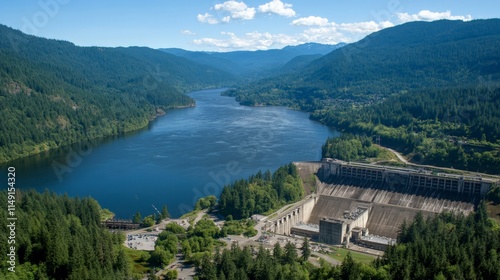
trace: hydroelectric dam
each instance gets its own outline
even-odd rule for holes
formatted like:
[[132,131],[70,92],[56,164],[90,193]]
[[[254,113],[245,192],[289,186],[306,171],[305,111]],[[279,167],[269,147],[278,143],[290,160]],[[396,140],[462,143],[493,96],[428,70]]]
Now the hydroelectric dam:
[[421,212],[424,218],[445,212],[469,214],[494,184],[499,184],[498,180],[476,176],[466,176],[432,172],[421,169],[405,168],[348,162],[331,159],[326,159],[316,162],[296,162],[295,164],[304,181],[316,175],[315,187],[316,191],[301,201],[270,217],[266,224],[266,230],[283,235],[295,234],[309,237],[325,243],[338,245],[356,242],[373,248],[382,250],[394,243],[400,226],[404,221],[411,222],[417,213]]

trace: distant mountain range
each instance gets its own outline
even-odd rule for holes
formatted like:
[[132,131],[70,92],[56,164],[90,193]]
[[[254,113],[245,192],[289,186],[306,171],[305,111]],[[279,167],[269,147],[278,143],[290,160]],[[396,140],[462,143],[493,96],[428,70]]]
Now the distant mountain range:
[[367,104],[380,101],[390,96],[421,89],[427,89],[498,85],[500,78],[500,19],[465,21],[412,22],[377,32],[354,44],[323,45],[312,43],[266,51],[196,52],[179,49],[154,49],[139,47],[120,48],[78,47],[68,42],[40,38],[0,25],[0,113],[2,117],[0,129],[0,162],[84,140],[119,134],[146,126],[150,120],[168,108],[193,105],[194,101],[182,93],[191,90],[215,87],[232,87],[237,84],[244,86],[227,93],[246,105],[283,105],[310,111],[345,104]]
[[206,52],[188,51],[176,48],[160,49],[165,52],[192,60],[197,63],[220,69],[220,70],[229,72],[243,79],[252,79],[266,77],[274,73],[283,71],[287,73],[294,64],[286,65],[290,62],[295,59],[309,62],[346,45],[345,43],[341,43],[334,45],[329,45],[314,43],[308,43],[295,46],[288,46],[281,49],[274,49],[262,51],[244,51],[222,52]]
[[370,35],[358,42],[347,45],[308,63],[307,58],[303,61],[298,61],[295,70],[277,76],[256,81],[228,94],[238,97],[239,101],[245,104],[266,104],[291,106],[311,110],[321,104],[337,103],[341,100],[366,101],[376,101],[386,96],[420,88],[454,87],[488,83],[497,83],[500,79],[500,19],[489,19],[491,20],[457,21],[413,22],[385,29]]

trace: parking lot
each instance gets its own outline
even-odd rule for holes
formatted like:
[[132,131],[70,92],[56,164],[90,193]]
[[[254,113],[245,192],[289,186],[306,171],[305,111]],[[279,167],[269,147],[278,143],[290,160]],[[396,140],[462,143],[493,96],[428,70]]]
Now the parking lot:
[[137,234],[127,235],[125,245],[129,248],[138,250],[153,251],[154,251],[155,243],[157,239],[157,234],[148,233],[146,234]]

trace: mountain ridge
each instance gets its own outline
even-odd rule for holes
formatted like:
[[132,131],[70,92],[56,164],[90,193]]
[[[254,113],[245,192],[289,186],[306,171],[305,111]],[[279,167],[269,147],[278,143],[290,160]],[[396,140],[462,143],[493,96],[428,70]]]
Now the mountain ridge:
[[283,74],[277,77],[263,79],[227,94],[237,97],[242,104],[250,105],[255,104],[283,105],[300,108],[306,110],[313,110],[317,105],[309,106],[313,103],[322,103],[326,100],[339,99],[348,99],[352,101],[362,101],[376,102],[386,96],[419,88],[453,86],[458,83],[472,85],[481,77],[495,81],[500,80],[500,52],[498,47],[500,43],[500,19],[467,21],[412,22],[385,29],[367,36],[366,38],[333,51],[326,55],[291,73]]
[[195,63],[186,59],[152,49],[136,47],[126,48],[80,47],[65,41],[42,38],[26,34],[0,24],[0,109],[2,115],[0,139],[0,163],[73,143],[114,135],[118,135],[147,126],[150,120],[170,108],[193,106],[195,102],[182,92],[198,89],[231,85],[235,79],[231,74],[211,67]]
[[296,57],[304,55],[325,55],[333,50],[346,46],[345,42],[334,45],[328,45],[316,43],[306,43],[295,46],[289,46],[279,49],[248,51],[216,52],[194,51],[189,51],[177,48],[161,49],[162,51],[190,59],[192,61],[218,68],[225,71],[231,71],[241,78],[246,79],[255,79],[271,75]]

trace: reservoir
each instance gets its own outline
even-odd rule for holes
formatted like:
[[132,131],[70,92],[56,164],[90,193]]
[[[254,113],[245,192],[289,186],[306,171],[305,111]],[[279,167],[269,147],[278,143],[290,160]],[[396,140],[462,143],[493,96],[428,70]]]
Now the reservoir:
[[[188,95],[196,100],[196,107],[171,110],[151,123],[148,128],[129,135],[108,140],[97,140],[93,143],[80,144],[8,163],[16,169],[16,187],[21,189],[34,188],[42,192],[46,189],[73,197],[94,197],[103,208],[108,208],[120,218],[129,219],[139,210],[143,217],[154,213],[166,204],[172,217],[177,217],[191,210],[197,199],[209,195],[219,195],[223,186],[238,179],[247,178],[258,171],[275,170],[280,166],[294,161],[317,160],[321,159],[321,146],[329,136],[338,136],[336,131],[308,118],[308,113],[290,110],[282,107],[247,107],[239,105],[233,98],[221,96],[222,89],[192,92]],[[6,178],[7,166],[2,166],[2,178]]]

